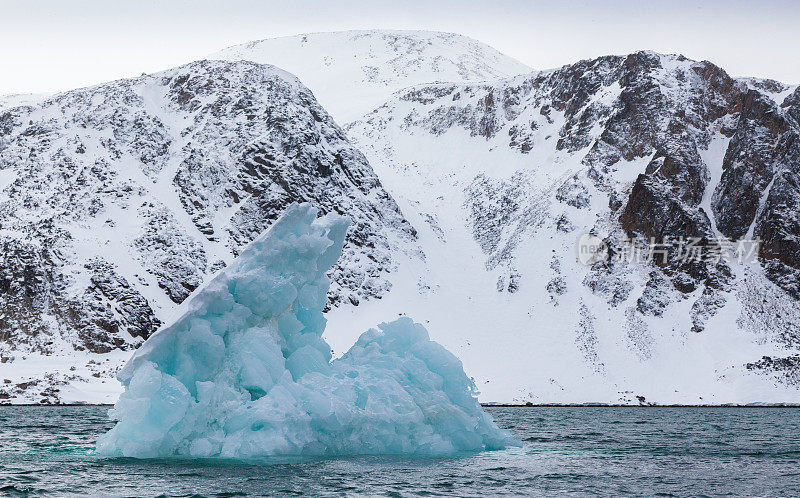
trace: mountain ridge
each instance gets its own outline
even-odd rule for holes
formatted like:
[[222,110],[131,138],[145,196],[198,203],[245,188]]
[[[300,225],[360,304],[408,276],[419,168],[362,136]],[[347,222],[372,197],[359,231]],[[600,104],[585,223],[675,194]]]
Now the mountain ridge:
[[[752,174],[786,167],[797,169],[797,122],[792,116],[797,88],[782,84],[786,106],[736,80],[712,63],[643,51],[628,55],[603,57],[487,84],[441,84],[413,86],[346,128],[418,230],[427,257],[446,246],[475,247],[452,267],[466,266],[477,259],[468,272],[494,274],[498,296],[489,296],[490,278],[470,279],[459,302],[447,303],[444,297],[429,298],[439,302],[415,304],[436,330],[453,313],[467,314],[460,327],[472,345],[451,334],[442,340],[448,347],[462,350],[461,357],[490,399],[513,399],[517,402],[636,402],[632,393],[662,404],[688,404],[744,402],[767,398],[776,403],[796,399],[797,371],[792,360],[798,338],[793,251],[785,242],[795,240],[791,188],[749,219],[750,235],[756,225],[789,228],[766,241],[756,265],[740,266],[702,262],[632,265],[610,262],[582,268],[574,257],[579,234],[590,232],[604,239],[612,253],[620,253],[627,239],[699,237],[705,251],[717,250],[716,229],[728,234],[743,230],[716,213],[744,213],[736,195],[710,196],[728,186],[746,193]],[[756,155],[739,167],[731,149],[781,151],[779,155]],[[482,366],[481,362],[527,365],[502,374]],[[528,334],[501,333],[502,346],[480,336],[494,337],[490,330],[524,329]],[[689,376],[674,369],[681,361],[696,363]],[[576,315],[563,318],[559,310],[566,304]],[[782,254],[780,268],[765,251]],[[496,316],[495,324],[482,323],[481,314]],[[528,353],[506,360],[515,347]],[[772,118],[776,125],[749,126],[750,119],[766,124]],[[752,189],[764,195],[767,179]],[[544,329],[538,326],[544,316],[553,319]],[[651,370],[656,363],[664,370],[656,375]],[[668,247],[674,257],[678,243]]]
[[[126,133],[97,137],[91,147],[107,149],[106,163],[87,168],[98,191],[69,193],[84,213],[103,213],[121,191],[122,200],[171,195],[170,207],[139,205],[140,219],[151,220],[155,230],[138,232],[133,250],[153,256],[143,286],[135,275],[120,275],[107,260],[73,266],[73,274],[101,303],[90,315],[119,325],[119,315],[162,317],[145,306],[169,310],[264,226],[264,219],[292,200],[310,200],[363,217],[345,264],[336,269],[327,337],[335,351],[342,351],[359,331],[392,314],[409,314],[440,335],[434,338],[456,353],[476,380],[484,400],[523,403],[648,403],[671,404],[782,403],[796,399],[799,380],[800,315],[796,309],[798,235],[797,124],[800,120],[799,87],[758,78],[733,78],[713,63],[641,50],[632,54],[588,59],[558,68],[472,82],[422,82],[390,91],[396,80],[367,89],[384,100],[340,130],[301,88],[258,108],[259,84],[232,85],[224,70],[210,78],[180,81],[169,102],[187,122],[169,125],[163,111],[121,97],[86,125],[103,129],[114,123],[132,123]],[[123,322],[123,344],[106,339],[107,354],[36,355],[18,341],[8,351],[8,327],[0,373],[15,380],[0,386],[0,399],[57,401],[111,399],[117,391],[109,377],[139,339],[158,324]],[[764,235],[766,251],[748,265],[685,262],[624,264],[608,260],[587,268],[577,263],[576,243],[583,232],[601,237],[613,254],[623,252],[629,239],[643,243],[649,236],[700,237],[704,250],[715,250],[722,234]],[[0,107],[0,162],[28,161],[22,169],[46,165],[25,151],[47,152],[65,124],[58,119],[24,127],[21,116],[43,117],[38,103],[13,109]],[[26,256],[5,263],[5,268],[41,268],[36,252],[1,218],[0,231],[12,253]],[[76,248],[52,241],[87,240],[95,226],[62,239],[63,226],[45,224],[22,234],[61,249],[67,259]],[[45,295],[52,277],[11,273],[12,278],[0,279],[0,298],[21,278],[24,299]],[[76,141],[73,149],[47,159],[58,166],[38,184],[49,185],[87,154]],[[0,208],[13,205],[6,191],[19,198],[19,168],[0,167]],[[331,170],[342,173],[334,197],[321,197],[303,184]],[[119,164],[142,180],[123,185],[107,175]],[[249,143],[238,139],[252,121],[266,123]],[[183,131],[205,129],[194,152]],[[165,233],[182,242],[173,250],[158,247]],[[29,189],[31,197],[41,206],[58,199]],[[10,371],[34,364],[37,377]],[[340,160],[362,173],[352,178],[341,169]],[[241,208],[248,201],[247,215],[225,225]],[[358,64],[345,67],[351,76],[366,74]],[[166,155],[181,161],[168,169],[160,163]],[[226,103],[212,103],[237,90],[242,94]],[[246,67],[254,62],[198,62]],[[232,192],[217,187],[233,175]],[[125,117],[130,108],[143,112],[139,118]],[[413,52],[400,52],[414,68]],[[162,102],[159,92],[141,101]],[[360,79],[349,78],[346,86],[357,88]],[[97,252],[93,242],[77,251]],[[301,117],[302,126],[293,126],[291,116]],[[236,158],[219,153],[234,147]],[[116,224],[129,219],[117,213]]]

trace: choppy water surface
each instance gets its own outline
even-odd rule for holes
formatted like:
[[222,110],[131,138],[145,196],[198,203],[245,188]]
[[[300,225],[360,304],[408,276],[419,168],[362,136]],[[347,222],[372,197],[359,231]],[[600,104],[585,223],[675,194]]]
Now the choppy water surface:
[[782,408],[490,408],[493,417],[525,442],[522,448],[442,459],[386,457],[363,457],[250,464],[228,462],[113,459],[101,459],[92,454],[96,437],[111,427],[102,407],[0,407],[0,494],[84,495],[88,494],[137,496],[168,495],[186,496],[299,495],[439,495],[484,496],[502,494],[549,495],[567,493],[573,494],[754,495],[796,495],[800,488],[800,409]]

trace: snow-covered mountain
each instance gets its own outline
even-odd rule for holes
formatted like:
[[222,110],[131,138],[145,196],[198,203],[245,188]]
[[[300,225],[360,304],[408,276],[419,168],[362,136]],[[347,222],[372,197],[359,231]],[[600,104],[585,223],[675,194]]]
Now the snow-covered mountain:
[[[641,52],[625,56],[610,56],[491,83],[422,85],[402,91],[346,129],[418,232],[428,265],[379,303],[369,304],[379,313],[408,311],[440,334],[435,339],[458,353],[483,392],[483,399],[522,402],[625,402],[693,403],[800,402],[800,190],[800,141],[798,137],[800,90],[770,80],[735,80],[712,63],[691,61],[683,57]],[[668,261],[626,263],[620,260],[631,236],[640,246],[669,237]],[[604,240],[613,257],[588,267],[578,261],[578,240],[588,232]],[[727,240],[762,238],[758,256],[740,264]],[[680,238],[695,241],[712,261],[680,260]],[[713,261],[715,251],[731,255],[730,260]],[[351,319],[370,316],[361,309]]]
[[[388,317],[406,314],[430,327],[432,338],[457,354],[482,391],[482,401],[514,402],[701,403],[800,402],[800,138],[800,89],[770,80],[734,79],[714,64],[648,52],[598,58],[538,73],[484,45],[456,34],[369,31],[313,34],[261,41],[225,50],[207,60],[157,74],[29,100],[0,99],[0,359],[0,401],[113,401],[120,387],[108,377],[187,295],[265,228],[290,201],[306,200],[354,218],[341,263],[334,269],[326,338],[338,355],[362,332]],[[729,240],[761,238],[755,259],[681,260],[681,239],[694,240],[705,254],[730,254]],[[645,249],[650,238],[671,240],[664,262],[624,262],[629,238]],[[588,267],[578,261],[578,241],[588,232],[602,240],[610,256]]]
[[439,81],[456,82],[472,82],[497,79],[531,72],[530,68],[482,43],[464,36],[452,33],[421,31],[369,30],[317,33],[261,40],[232,47],[211,55],[209,59],[246,60],[278,66],[295,75],[312,90],[316,98],[338,123],[344,124],[358,118],[383,103],[393,92],[414,85]]
[[333,272],[332,306],[383,295],[391,286],[387,278],[406,246],[413,252],[416,236],[361,154],[297,78],[272,66],[248,62],[201,61],[160,73],[62,93],[25,105],[12,106],[0,112],[0,382],[0,398],[21,401],[113,401],[120,388],[111,378],[119,365],[189,294],[272,222],[290,202],[307,200],[324,210],[348,214],[353,220],[342,259]]

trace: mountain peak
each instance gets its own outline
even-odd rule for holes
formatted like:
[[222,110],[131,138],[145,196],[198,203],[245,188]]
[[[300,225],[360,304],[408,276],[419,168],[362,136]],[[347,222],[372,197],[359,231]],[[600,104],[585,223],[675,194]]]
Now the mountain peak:
[[313,90],[317,99],[339,123],[343,124],[356,119],[383,103],[393,92],[410,86],[439,81],[474,82],[508,77],[531,72],[531,68],[483,43],[455,33],[393,30],[359,30],[353,31],[311,33],[256,41],[228,48],[209,56],[210,59],[245,60],[276,65],[294,74]]

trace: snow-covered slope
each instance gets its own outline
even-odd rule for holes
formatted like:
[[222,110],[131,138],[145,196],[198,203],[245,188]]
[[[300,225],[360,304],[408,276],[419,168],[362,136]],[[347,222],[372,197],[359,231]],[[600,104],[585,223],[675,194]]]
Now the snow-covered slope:
[[48,94],[14,94],[10,95],[0,95],[0,110],[25,105],[32,105],[45,99],[50,95]]
[[[388,297],[359,309],[349,320],[370,322],[373,315],[404,311],[429,324],[435,339],[459,355],[488,401],[713,403],[800,402],[800,313],[797,300],[800,232],[797,173],[800,163],[795,89],[771,85],[772,93],[761,93],[752,82],[735,81],[713,64],[646,52],[607,57],[493,83],[424,85],[402,91],[347,129],[418,232],[427,260],[425,269],[407,268]],[[652,237],[673,239],[668,263],[625,263],[616,258],[587,267],[578,261],[578,240],[586,232],[598,236],[619,256],[632,236],[640,244]],[[763,237],[759,261],[681,263],[676,257],[679,238],[698,237],[708,256],[727,238]]]
[[334,306],[381,296],[391,287],[387,277],[407,246],[413,251],[415,234],[360,153],[297,78],[275,67],[251,62],[201,61],[157,74],[67,92],[0,111],[0,399],[23,401],[113,401],[120,388],[111,378],[122,360],[169,316],[170,312],[215,271],[224,266],[292,201],[310,201],[323,210],[344,213],[353,219],[342,259],[334,269],[330,301]]
[[471,82],[496,79],[531,72],[530,68],[482,43],[464,36],[452,33],[413,31],[371,30],[316,33],[262,40],[228,48],[208,57],[212,59],[235,60],[246,60],[278,66],[295,75],[310,88],[323,107],[341,124],[354,120],[383,103],[393,92],[413,85],[440,81]]

